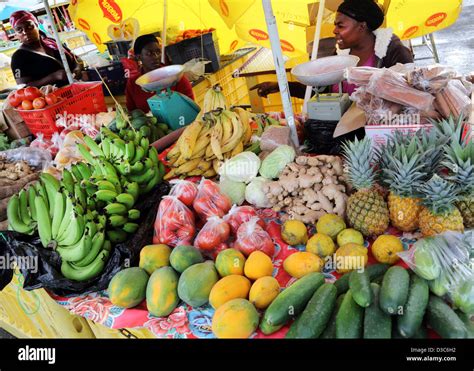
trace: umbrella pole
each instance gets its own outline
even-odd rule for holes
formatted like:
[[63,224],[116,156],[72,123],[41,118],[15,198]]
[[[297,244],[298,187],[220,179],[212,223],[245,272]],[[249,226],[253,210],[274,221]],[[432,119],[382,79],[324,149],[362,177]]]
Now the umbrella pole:
[[271,0],[262,0],[263,7],[272,50],[280,92],[286,119],[291,131],[291,138],[295,146],[299,147],[299,143],[291,100],[288,82],[286,73],[278,30],[275,17],[273,12]]
[[73,83],[73,79],[71,71],[68,64],[67,59],[64,52],[63,46],[60,40],[60,39],[49,5],[48,0],[43,0],[44,6],[46,10],[47,14],[53,30],[54,35],[56,40],[63,65],[69,82],[71,84]]
[[[319,48],[320,35],[321,31],[323,15],[325,7],[325,0],[320,0],[319,4],[319,8],[317,18],[317,22],[315,32],[311,57],[311,61],[316,61]],[[303,113],[307,113],[307,104],[311,97],[312,87],[307,85],[306,89],[303,108]]]
[[167,25],[168,7],[167,0],[164,0],[164,4],[163,23],[163,28],[161,36],[162,36],[162,41],[161,60],[162,64],[165,64],[165,51],[167,32]]

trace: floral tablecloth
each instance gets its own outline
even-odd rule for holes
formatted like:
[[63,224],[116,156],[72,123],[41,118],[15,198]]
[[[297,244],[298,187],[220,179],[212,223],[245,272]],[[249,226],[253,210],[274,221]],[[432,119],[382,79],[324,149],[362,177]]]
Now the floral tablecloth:
[[[81,296],[63,297],[51,295],[56,302],[68,309],[70,313],[81,316],[112,329],[133,328],[146,328],[157,337],[162,338],[214,338],[211,327],[214,310],[209,304],[198,308],[194,308],[182,303],[167,317],[158,318],[150,314],[147,310],[145,301],[135,308],[125,309],[113,305],[108,298],[106,291]],[[273,276],[279,281],[281,288],[286,287],[296,280],[287,274],[282,267],[284,259],[293,253],[304,250],[305,246],[289,246],[281,239],[281,223],[276,213],[269,209],[259,210],[259,214],[267,223],[267,231],[274,240],[276,250],[273,262],[274,266]],[[397,229],[390,228],[386,233],[400,237],[406,251],[421,236],[417,234],[401,233]],[[268,337],[259,330],[253,334],[251,338],[283,338],[288,330],[288,325]],[[327,282],[332,282],[339,277],[338,273],[325,267],[323,271]],[[372,241],[365,240],[365,245],[369,250],[369,265],[376,263],[370,252],[370,245]],[[400,260],[399,265],[406,266]],[[311,234],[315,231],[310,229]]]

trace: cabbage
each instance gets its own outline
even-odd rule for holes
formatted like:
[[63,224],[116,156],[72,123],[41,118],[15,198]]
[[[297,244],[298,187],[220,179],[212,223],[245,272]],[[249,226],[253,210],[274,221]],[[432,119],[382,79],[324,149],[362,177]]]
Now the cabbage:
[[260,167],[261,161],[259,157],[255,153],[251,152],[243,152],[228,160],[223,164],[219,170],[219,174],[221,177],[225,177],[229,180],[236,182],[243,182],[248,183],[257,176]]
[[278,178],[279,176],[286,166],[288,164],[294,161],[296,154],[294,148],[287,145],[283,145],[277,148],[264,159],[261,165],[260,172],[263,177],[270,179]]
[[267,208],[272,206],[263,191],[263,184],[271,181],[262,177],[257,177],[251,181],[247,186],[245,192],[245,200],[249,203],[259,208]]
[[235,182],[224,177],[221,177],[219,185],[221,192],[223,193],[231,199],[232,204],[241,205],[245,200],[246,183],[240,182]]

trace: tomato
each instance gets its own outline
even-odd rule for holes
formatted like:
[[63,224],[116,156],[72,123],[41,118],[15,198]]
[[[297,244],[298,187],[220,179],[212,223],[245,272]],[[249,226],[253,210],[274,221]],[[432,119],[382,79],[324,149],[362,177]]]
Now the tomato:
[[32,104],[34,109],[42,109],[46,106],[46,102],[44,98],[42,97],[38,97],[34,99]]
[[47,105],[53,105],[57,103],[58,102],[58,98],[55,94],[51,93],[45,96],[45,100]]
[[21,101],[16,93],[12,93],[9,97],[9,103],[12,107],[16,108],[17,107],[21,104]]
[[242,224],[238,231],[237,235],[237,239],[234,245],[234,248],[238,249],[246,256],[247,256],[254,251],[260,251],[266,254],[272,258],[275,251],[273,242],[270,236],[261,226],[257,224],[256,217],[249,222]]
[[212,217],[208,221],[203,227],[196,238],[194,242],[195,247],[202,250],[208,251],[216,249],[219,244],[224,243],[228,240],[230,233],[230,226],[224,221],[220,218]]
[[212,216],[217,216],[222,217],[231,209],[231,203],[227,196],[223,195],[220,191],[219,186],[215,183],[206,179],[201,182],[198,189],[198,194],[193,202],[193,206],[196,212],[201,218],[205,220]]
[[32,102],[29,100],[23,100],[21,106],[22,109],[25,110],[32,110],[33,108]]
[[187,206],[192,206],[193,202],[196,197],[198,191],[195,183],[189,181],[183,180],[178,180],[169,195],[175,196],[182,202]]
[[41,92],[38,88],[34,87],[27,87],[26,89],[25,87],[24,93],[25,99],[32,101],[37,98],[40,97],[42,97],[42,93]]
[[[233,234],[236,235],[239,227],[244,223],[248,222],[254,217],[258,217],[256,210],[250,206],[241,206],[237,207],[233,207],[230,211],[224,218],[230,226]],[[265,228],[265,222],[259,218],[257,224],[264,228]]]
[[23,87],[22,89],[18,89],[15,94],[16,94],[19,100],[22,101],[25,99],[25,90]]

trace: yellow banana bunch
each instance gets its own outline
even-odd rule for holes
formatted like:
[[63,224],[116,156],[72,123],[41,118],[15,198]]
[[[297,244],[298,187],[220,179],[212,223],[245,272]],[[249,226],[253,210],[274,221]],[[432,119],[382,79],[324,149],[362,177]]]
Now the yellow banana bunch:
[[227,104],[226,99],[219,84],[216,84],[207,91],[205,95],[202,110],[202,115],[208,112],[210,112],[219,108],[223,109],[227,109]]
[[250,125],[250,121],[252,120],[252,116],[250,112],[240,107],[236,107],[232,109],[239,117],[240,121],[243,126],[244,130],[243,145],[245,146],[250,143],[253,133],[252,129]]

